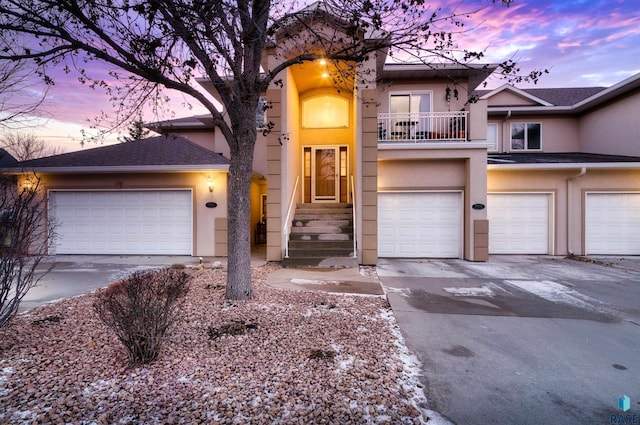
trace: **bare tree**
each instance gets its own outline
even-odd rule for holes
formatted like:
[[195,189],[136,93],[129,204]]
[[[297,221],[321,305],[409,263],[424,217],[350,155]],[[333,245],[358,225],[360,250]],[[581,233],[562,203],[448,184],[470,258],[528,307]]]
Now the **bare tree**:
[[[388,48],[395,58],[431,64],[444,61],[465,62],[481,58],[483,53],[460,50],[453,40],[454,32],[461,31],[468,13],[454,13],[443,17],[424,0],[329,0],[304,7],[292,0],[96,0],[90,1],[64,0],[0,0],[0,59],[34,59],[47,80],[53,79],[47,72],[53,67],[78,72],[80,80],[94,87],[103,87],[119,106],[125,105],[130,109],[140,108],[143,103],[162,99],[158,94],[159,87],[180,91],[206,107],[230,148],[228,224],[228,272],[226,296],[231,299],[252,298],[250,263],[250,193],[254,147],[257,139],[255,121],[260,96],[270,85],[278,83],[282,71],[293,65],[324,58],[341,67],[353,67]],[[304,49],[292,49],[273,69],[262,62],[265,53],[275,43],[287,43]],[[226,115],[222,114],[207,96],[194,87],[193,80],[205,76],[217,92]],[[109,65],[111,81],[92,78],[85,64],[98,60]],[[514,75],[519,71],[511,60],[501,64],[501,73]],[[502,4],[508,5],[513,0],[503,0]],[[323,22],[333,22],[319,29]],[[22,43],[30,37],[33,43]],[[497,0],[485,0],[488,5]]]
[[9,176],[0,176],[0,326],[4,325],[12,317],[17,313],[20,302],[25,295],[38,281],[42,274],[36,275],[36,269],[47,252],[47,237],[51,237],[54,231],[53,223],[45,218],[45,201],[40,185],[40,179],[34,175],[28,175],[22,188],[17,187],[15,177]]
[[59,154],[64,152],[63,148],[46,144],[44,140],[40,139],[34,134],[26,132],[13,132],[4,135],[0,140],[0,147],[3,148],[13,156],[16,160],[21,161]]
[[34,78],[33,70],[29,69],[26,61],[0,61],[0,128],[10,129],[23,128],[29,126],[29,121],[33,119],[32,115],[39,109],[46,97],[46,91],[40,91],[33,86],[41,82]]

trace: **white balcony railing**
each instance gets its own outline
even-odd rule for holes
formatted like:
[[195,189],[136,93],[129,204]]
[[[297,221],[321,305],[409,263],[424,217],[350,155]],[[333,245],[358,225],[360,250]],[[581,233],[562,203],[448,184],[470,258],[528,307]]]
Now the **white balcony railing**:
[[412,113],[378,113],[378,141],[382,143],[405,142],[417,143],[424,142],[460,142],[468,140],[467,133],[468,111],[450,112]]

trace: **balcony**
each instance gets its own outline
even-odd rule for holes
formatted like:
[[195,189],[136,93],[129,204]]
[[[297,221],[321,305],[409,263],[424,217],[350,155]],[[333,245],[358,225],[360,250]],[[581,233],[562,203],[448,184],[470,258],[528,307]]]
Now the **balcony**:
[[378,143],[444,143],[451,142],[460,143],[468,140],[467,128],[468,116],[468,111],[450,112],[410,113],[378,113]]

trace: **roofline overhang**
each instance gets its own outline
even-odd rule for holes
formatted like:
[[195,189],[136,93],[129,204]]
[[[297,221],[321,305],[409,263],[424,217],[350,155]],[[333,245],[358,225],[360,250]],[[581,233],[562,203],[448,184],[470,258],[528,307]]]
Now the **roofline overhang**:
[[18,175],[28,173],[57,174],[69,174],[92,173],[100,174],[105,173],[160,173],[185,172],[228,171],[230,165],[226,164],[199,164],[197,165],[185,165],[177,166],[173,165],[161,166],[156,165],[144,166],[88,166],[84,167],[80,166],[64,167],[40,167],[24,168],[20,169],[16,168],[0,168],[1,173]]
[[595,169],[604,170],[608,169],[615,170],[636,169],[640,170],[640,162],[605,162],[601,163],[544,163],[494,164],[487,164],[487,170],[568,170]]
[[487,111],[488,115],[503,115],[507,114],[514,115],[523,115],[531,113],[540,114],[574,114],[580,112],[576,110],[575,106],[515,106],[511,107],[507,106],[488,106]]
[[626,79],[603,90],[575,104],[574,107],[576,110],[581,111],[591,108],[635,89],[640,88],[640,72]]
[[[581,113],[617,97],[640,87],[640,73],[638,73],[585,99],[573,105],[563,106],[492,106],[487,106],[488,115],[495,114],[505,113],[518,114],[533,113],[542,114],[546,113],[575,114]],[[505,85],[481,97],[481,99],[488,99],[491,95],[496,93],[505,89]],[[508,85],[509,90],[526,93],[512,86]]]
[[521,89],[509,84],[503,84],[503,85],[484,95],[479,98],[482,99],[488,99],[493,96],[501,92],[506,91],[510,91],[520,96],[540,104],[547,107],[554,106],[550,103],[540,98],[530,94]]

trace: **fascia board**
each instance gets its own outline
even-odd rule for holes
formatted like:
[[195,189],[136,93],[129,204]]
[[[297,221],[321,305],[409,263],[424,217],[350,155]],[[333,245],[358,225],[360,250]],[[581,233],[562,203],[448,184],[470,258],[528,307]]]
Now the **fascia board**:
[[606,163],[554,163],[516,164],[487,164],[487,170],[569,170],[586,168],[587,169],[610,169],[614,170],[631,169],[640,169],[640,162],[610,162]]
[[0,171],[11,174],[18,174],[32,172],[47,174],[68,174],[91,173],[151,173],[156,172],[160,173],[181,172],[192,172],[217,170],[226,171],[230,168],[228,164],[219,164],[205,165],[200,164],[196,165],[168,166],[159,166],[155,165],[147,166],[90,166],[84,167],[80,166],[76,167],[42,167],[24,168],[20,169],[16,168],[6,168]]
[[554,105],[540,98],[530,94],[516,87],[509,84],[504,84],[496,89],[480,97],[480,99],[488,99],[493,96],[501,92],[506,91],[510,91],[517,95],[528,99],[532,101],[540,104],[546,107],[553,107]]

